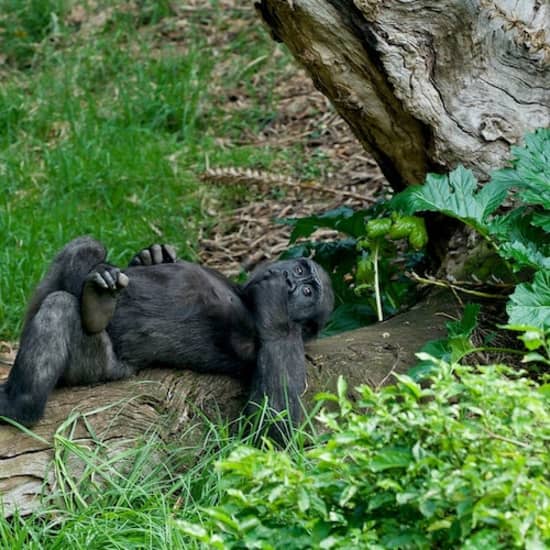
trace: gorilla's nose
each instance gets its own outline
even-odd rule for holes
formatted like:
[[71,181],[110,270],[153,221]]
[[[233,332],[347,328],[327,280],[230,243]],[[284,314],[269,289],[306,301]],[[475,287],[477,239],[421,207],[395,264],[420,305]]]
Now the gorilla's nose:
[[289,275],[289,272],[285,270],[283,273],[284,276],[288,287],[289,287],[289,291],[292,292],[295,290],[296,286],[296,285]]

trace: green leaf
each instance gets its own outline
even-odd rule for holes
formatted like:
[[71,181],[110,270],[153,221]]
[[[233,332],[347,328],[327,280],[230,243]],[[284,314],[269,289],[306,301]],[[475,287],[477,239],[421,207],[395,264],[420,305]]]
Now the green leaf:
[[526,244],[517,241],[502,244],[498,250],[500,255],[505,258],[516,262],[517,266],[513,266],[518,270],[527,267],[544,270],[550,269],[550,257],[539,250],[536,243],[530,243]]
[[337,393],[339,398],[342,399],[346,399],[347,397],[347,387],[348,389],[347,383],[344,377],[343,376],[339,376],[337,383]]
[[550,327],[550,271],[540,271],[535,274],[533,284],[525,283],[517,286],[507,305],[507,312],[509,316],[509,324],[514,325],[525,325],[534,327],[543,330],[548,330]]
[[426,537],[421,533],[411,529],[407,529],[403,532],[401,532],[396,528],[392,533],[382,539],[382,547],[386,549],[424,548],[427,548]]
[[522,359],[521,363],[537,362],[550,364],[550,360],[546,358],[542,355],[538,353],[534,352],[530,352],[525,355]]
[[539,330],[526,330],[523,334],[518,337],[524,344],[526,348],[530,351],[534,351],[540,347],[545,343],[544,332]]
[[344,490],[341,495],[339,499],[339,506],[343,507],[347,505],[348,505],[349,501],[354,497],[357,492],[357,486],[349,484]]
[[376,313],[370,305],[357,303],[347,303],[339,306],[333,311],[329,322],[321,334],[324,336],[328,336],[342,332],[352,330],[375,322],[377,319]]
[[359,259],[357,263],[356,273],[355,277],[357,284],[367,284],[372,285],[374,280],[374,276],[375,270],[372,258],[372,256],[367,256]]
[[421,249],[427,244],[428,238],[424,220],[423,218],[416,216],[396,216],[388,233],[388,237],[391,239],[396,240],[404,238],[408,238],[410,245],[417,250]]
[[358,238],[364,235],[366,231],[365,224],[365,219],[369,214],[368,210],[355,211],[348,207],[343,206],[317,215],[296,219],[287,218],[278,221],[294,226],[289,242],[294,242],[299,238],[309,237],[316,230],[322,228],[328,228],[337,230],[353,237]]
[[392,220],[389,218],[378,218],[369,220],[366,225],[366,232],[369,238],[373,239],[385,236],[389,231],[392,226]]
[[414,225],[413,221],[417,218],[413,216],[398,216],[393,222],[393,224],[389,233],[389,237],[395,240],[408,237]]
[[458,321],[450,322],[446,324],[447,331],[450,337],[457,337],[459,336],[470,337],[477,325],[477,321],[481,305],[474,303],[469,303],[465,306],[462,318]]
[[415,399],[419,399],[422,395],[422,390],[420,386],[409,376],[405,375],[394,374],[395,378],[399,381],[402,386],[408,389],[411,394]]
[[421,358],[420,362],[408,370],[407,373],[413,380],[418,381],[425,378],[436,369],[436,365],[434,362],[433,358],[441,359],[447,362],[451,361],[451,351],[448,338],[440,338],[442,339],[433,340],[428,342],[421,348],[420,352],[426,358]]
[[508,187],[500,184],[489,183],[480,189],[476,179],[471,171],[460,166],[448,175],[428,174],[426,181],[423,186],[413,186],[396,196],[391,202],[392,206],[406,213],[410,214],[421,211],[436,211],[458,219],[472,226],[485,235],[487,231],[487,218],[502,202],[506,195]]
[[450,351],[450,361],[451,363],[460,361],[467,354],[474,349],[474,347],[471,342],[469,338],[464,336],[460,336],[456,337],[452,337],[448,339],[448,344]]
[[423,248],[427,245],[428,241],[428,235],[427,230],[424,219],[419,217],[415,217],[415,222],[413,227],[409,235],[409,243],[415,250],[419,250]]
[[371,460],[369,464],[370,471],[378,472],[396,468],[405,468],[412,462],[412,455],[409,449],[390,447],[386,447],[377,453]]
[[550,233],[550,211],[546,211],[542,212],[534,212],[532,217],[531,224],[535,226],[539,227],[545,231],[546,233]]
[[545,269],[550,267],[550,240],[544,230],[531,224],[534,214],[532,210],[526,207],[519,207],[501,216],[497,216],[489,222],[489,231],[493,238],[501,243],[496,247],[500,256],[514,261],[513,267],[517,270],[527,267],[538,269]]
[[550,210],[550,129],[544,128],[526,136],[522,147],[512,147],[512,167],[503,169],[495,172],[492,177],[492,182],[498,185],[517,188],[520,199],[526,204],[541,205],[545,210]]
[[301,512],[305,512],[309,509],[310,505],[310,500],[307,492],[303,487],[299,487],[298,490],[298,507]]

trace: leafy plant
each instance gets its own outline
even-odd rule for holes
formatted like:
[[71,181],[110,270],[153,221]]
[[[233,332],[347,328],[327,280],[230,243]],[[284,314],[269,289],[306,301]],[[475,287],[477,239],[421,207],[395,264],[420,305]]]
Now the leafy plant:
[[468,354],[476,350],[470,339],[477,325],[480,308],[479,304],[469,303],[465,306],[462,319],[446,323],[447,337],[429,341],[423,345],[420,351],[423,355],[429,357],[425,360],[422,360],[407,372],[413,379],[418,380],[424,378],[434,367],[434,358],[447,362],[457,363]]
[[[550,227],[550,129],[542,129],[525,137],[524,147],[513,147],[511,167],[495,171],[490,182],[481,188],[471,171],[460,166],[448,175],[429,174],[424,185],[410,187],[392,200],[392,206],[405,214],[411,214],[422,211],[437,211],[460,220],[478,231],[494,248],[514,272],[535,272],[532,284],[519,284],[510,299],[507,308],[511,324],[530,326],[544,332],[550,327]],[[511,196],[518,205],[512,210],[503,214],[495,213],[506,197]]]
[[506,325],[506,329],[518,331],[523,333],[518,337],[524,344],[528,352],[523,358],[521,362],[526,363],[535,362],[550,366],[550,330],[542,330],[535,327],[523,325]]
[[[415,301],[414,284],[403,273],[403,266],[412,267],[423,260],[422,250],[427,240],[423,219],[412,216],[399,216],[388,209],[387,203],[380,202],[367,209],[356,211],[348,207],[342,207],[314,216],[298,219],[287,219],[283,221],[292,225],[291,243],[310,237],[315,230],[322,228],[334,229],[347,236],[330,242],[316,242],[308,241],[298,244],[285,253],[283,257],[312,256],[330,273],[337,300],[337,306],[325,331],[326,335],[351,329],[380,320],[386,315],[394,314],[399,308]],[[405,253],[397,246],[395,241],[406,238],[411,248]]]
[[338,404],[339,413],[324,411],[319,417],[330,433],[300,455],[241,447],[216,466],[222,477],[222,494],[218,506],[206,508],[202,525],[181,520],[180,527],[190,536],[211,548],[472,548],[543,548],[550,543],[549,488],[546,475],[550,468],[549,440],[550,408],[550,386],[537,387],[522,374],[503,366],[489,366],[476,369],[451,364],[422,355],[422,359],[438,364],[429,377],[429,387],[422,387],[407,376],[397,376],[397,384],[375,392],[365,385],[358,389],[359,400],[350,401],[344,381],[339,381],[338,396],[327,394],[322,397]]

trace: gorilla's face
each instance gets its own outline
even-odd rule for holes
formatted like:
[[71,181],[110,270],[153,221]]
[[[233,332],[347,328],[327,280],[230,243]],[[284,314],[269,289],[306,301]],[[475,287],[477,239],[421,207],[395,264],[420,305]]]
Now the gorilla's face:
[[302,258],[294,260],[283,260],[261,267],[252,274],[251,278],[247,284],[257,281],[268,273],[279,274],[285,279],[288,290],[288,313],[291,320],[302,325],[304,337],[309,338],[313,337],[321,330],[328,320],[334,304],[334,297],[329,276],[316,262],[306,258]]

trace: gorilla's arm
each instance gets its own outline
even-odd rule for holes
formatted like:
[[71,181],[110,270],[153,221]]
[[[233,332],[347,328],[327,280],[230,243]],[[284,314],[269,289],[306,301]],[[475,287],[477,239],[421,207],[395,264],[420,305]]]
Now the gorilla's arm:
[[[306,387],[305,354],[301,326],[289,320],[288,309],[288,289],[285,279],[279,274],[267,272],[265,278],[250,286],[247,290],[254,307],[258,342],[256,368],[252,376],[250,402],[247,412],[252,412],[268,398],[268,407],[276,412],[288,411],[292,424],[298,424],[302,417],[302,408],[300,398]],[[270,429],[270,436],[280,441],[288,434],[288,426],[283,422],[279,422]]]
[[304,346],[300,330],[292,330],[286,337],[278,339],[261,341],[257,358],[257,365],[253,374],[250,398],[250,404],[262,404],[264,397],[268,396],[268,406],[277,412],[288,410],[293,425],[299,423],[302,417],[302,410],[299,398],[306,388],[306,377],[304,351]]

